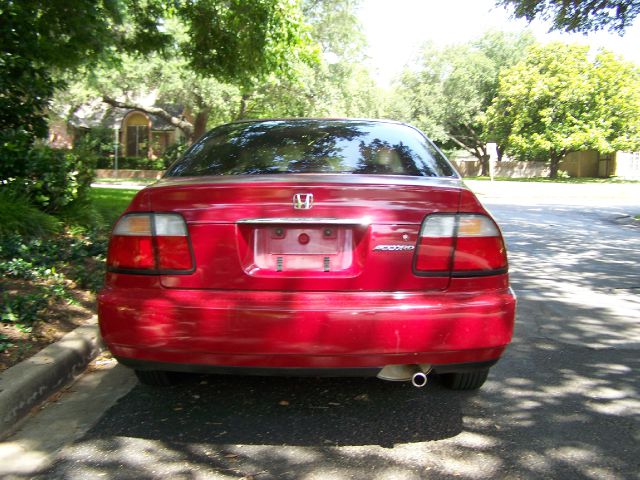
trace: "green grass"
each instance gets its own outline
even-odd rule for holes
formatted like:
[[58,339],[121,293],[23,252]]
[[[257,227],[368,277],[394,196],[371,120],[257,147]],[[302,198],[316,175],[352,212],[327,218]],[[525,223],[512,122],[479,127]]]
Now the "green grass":
[[115,178],[98,178],[93,181],[96,183],[107,184],[130,185],[148,185],[156,182],[156,179],[138,178],[125,179]]
[[[502,177],[494,177],[494,181],[528,182],[547,183],[559,183],[582,184],[628,184],[640,183],[640,180],[630,180],[613,177],[611,178],[592,178],[588,177],[572,178],[574,177],[551,179],[547,177],[518,178]],[[472,176],[468,177],[464,177],[463,180],[490,180],[490,177],[486,176]]]
[[124,211],[138,190],[134,189],[98,188],[93,187],[90,192],[90,198],[93,205],[97,212],[103,219],[105,226],[112,226],[123,211]]

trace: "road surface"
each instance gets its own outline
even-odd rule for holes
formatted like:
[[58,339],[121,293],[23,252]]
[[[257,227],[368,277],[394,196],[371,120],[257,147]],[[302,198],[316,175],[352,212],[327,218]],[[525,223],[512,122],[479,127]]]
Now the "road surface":
[[511,478],[580,478],[639,479],[640,466],[640,228],[624,220],[624,214],[640,213],[640,201],[627,186],[623,195],[583,191],[560,198],[544,186],[525,193],[519,186],[496,187],[486,182],[477,189],[505,232],[510,254],[512,283],[519,299],[516,335],[504,359],[494,368],[485,387],[477,393],[451,392],[432,380],[425,389],[371,379],[342,379],[219,377],[194,377],[166,390],[138,385],[130,372],[104,358],[56,401],[26,422],[22,429],[0,446],[0,476],[48,478],[161,478],[330,479]]

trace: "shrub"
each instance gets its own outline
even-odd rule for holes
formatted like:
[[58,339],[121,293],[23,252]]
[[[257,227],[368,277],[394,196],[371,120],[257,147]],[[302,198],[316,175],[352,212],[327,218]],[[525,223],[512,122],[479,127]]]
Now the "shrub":
[[19,192],[27,197],[34,205],[47,212],[55,212],[79,199],[86,198],[94,175],[94,156],[82,151],[72,151],[41,146],[33,147],[28,153],[24,161],[25,165],[21,177],[12,181],[12,186]]
[[25,166],[24,158],[25,159],[32,144],[33,139],[32,136],[25,132],[10,130],[0,130],[0,180],[8,181],[8,179],[24,176]]
[[18,234],[26,237],[47,236],[57,232],[61,230],[60,222],[54,217],[39,210],[31,204],[27,198],[12,191],[10,187],[5,185],[0,188],[0,238],[13,234]]
[[[37,294],[46,298],[59,298],[70,299],[67,290],[67,281],[73,281],[80,287],[96,291],[101,287],[104,274],[104,262],[107,246],[107,238],[93,231],[68,231],[63,235],[47,239],[34,238],[26,239],[18,235],[10,235],[0,238],[0,278],[17,279],[31,282]],[[26,304],[12,302],[10,311],[24,310]],[[10,313],[4,305],[0,300],[0,312]],[[38,303],[36,309],[41,309],[42,305]]]
[[187,148],[187,144],[182,141],[170,145],[166,148],[164,153],[162,157],[163,165],[163,169],[165,169],[175,162],[182,154]]
[[[161,158],[151,159],[144,157],[122,157],[118,159],[118,169],[131,169],[154,170],[164,170],[164,163]],[[97,164],[97,168],[112,169],[114,168],[114,158],[103,158],[98,159]]]
[[91,153],[99,157],[108,157],[114,154],[115,149],[114,140],[114,132],[112,129],[104,127],[92,127],[92,128],[80,133],[74,142],[75,148]]
[[63,221],[66,226],[73,227],[82,227],[83,229],[96,230],[105,229],[105,220],[102,215],[94,205],[90,198],[81,198],[62,208],[56,213],[56,217]]

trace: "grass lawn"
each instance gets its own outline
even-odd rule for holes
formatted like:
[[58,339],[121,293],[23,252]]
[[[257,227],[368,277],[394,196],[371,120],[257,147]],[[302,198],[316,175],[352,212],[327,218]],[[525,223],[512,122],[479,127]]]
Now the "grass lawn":
[[105,228],[112,226],[120,215],[126,208],[133,197],[138,191],[137,189],[100,188],[95,187],[91,189],[90,196],[92,202],[95,208],[104,220]]
[[95,183],[106,184],[131,185],[148,185],[156,182],[156,179],[136,178],[126,179],[114,178],[110,178],[106,177],[108,178],[103,178],[95,179]]

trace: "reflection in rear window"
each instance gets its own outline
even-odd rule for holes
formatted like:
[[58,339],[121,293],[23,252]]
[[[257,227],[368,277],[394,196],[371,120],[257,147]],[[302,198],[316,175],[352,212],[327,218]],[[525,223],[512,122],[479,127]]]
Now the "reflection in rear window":
[[401,124],[372,121],[320,120],[275,120],[270,121],[244,122],[229,124],[213,129],[187,150],[183,156],[168,169],[164,177],[189,176],[305,173],[329,173],[428,176],[456,176],[454,170],[439,151],[415,129]]

